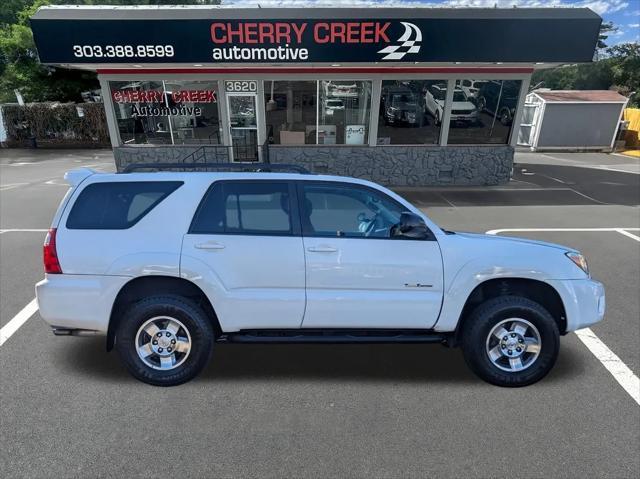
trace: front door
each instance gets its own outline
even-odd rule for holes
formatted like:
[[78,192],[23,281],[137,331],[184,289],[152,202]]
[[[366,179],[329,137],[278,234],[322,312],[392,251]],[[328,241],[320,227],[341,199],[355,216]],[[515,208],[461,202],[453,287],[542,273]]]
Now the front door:
[[365,186],[333,182],[299,181],[300,212],[306,259],[306,287],[307,303],[302,328],[431,328],[437,320],[441,305],[443,292],[443,269],[440,249],[437,241],[400,239],[390,239],[390,228],[399,221],[401,214],[406,208],[382,192]]
[[254,93],[227,93],[228,109],[231,141],[232,145],[231,151],[232,161],[241,162],[252,162],[259,161],[257,131],[257,95]]
[[196,214],[188,234],[184,236],[181,261],[181,272],[189,271],[212,297],[213,304],[222,326],[227,331],[268,328],[299,328],[303,318],[305,303],[305,268],[303,247],[296,204],[294,187],[288,181],[228,180],[215,182],[206,195]]

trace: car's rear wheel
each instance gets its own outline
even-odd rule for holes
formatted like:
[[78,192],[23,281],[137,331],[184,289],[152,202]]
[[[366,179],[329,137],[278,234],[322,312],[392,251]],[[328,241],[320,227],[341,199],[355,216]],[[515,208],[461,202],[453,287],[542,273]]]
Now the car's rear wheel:
[[511,387],[527,386],[543,378],[551,369],[555,363],[559,350],[559,330],[554,318],[542,305],[526,298],[514,296],[501,296],[489,300],[478,306],[465,323],[462,333],[462,345],[465,359],[470,368],[481,378],[495,385]]
[[509,109],[505,108],[501,111],[500,116],[500,121],[502,125],[506,126],[510,125],[511,121],[512,121],[511,117],[511,113]]
[[214,337],[213,327],[203,311],[195,302],[183,297],[168,295],[147,298],[133,304],[124,314],[120,321],[116,335],[116,347],[124,363],[131,374],[138,379],[147,383],[159,386],[170,386],[183,383],[195,377],[207,364],[211,355]]

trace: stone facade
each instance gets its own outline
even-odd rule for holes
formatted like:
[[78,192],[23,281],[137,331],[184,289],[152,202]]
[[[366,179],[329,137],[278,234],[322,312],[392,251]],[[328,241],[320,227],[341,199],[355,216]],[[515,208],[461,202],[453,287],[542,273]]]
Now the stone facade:
[[[476,146],[379,146],[375,147],[359,146],[284,146],[272,145],[267,149],[270,163],[283,163],[301,165],[313,172],[365,178],[387,186],[472,185],[499,185],[509,181],[513,164],[514,149],[506,145]],[[228,147],[202,146],[145,147],[119,147],[114,150],[118,172],[130,163],[169,162],[228,162]]]

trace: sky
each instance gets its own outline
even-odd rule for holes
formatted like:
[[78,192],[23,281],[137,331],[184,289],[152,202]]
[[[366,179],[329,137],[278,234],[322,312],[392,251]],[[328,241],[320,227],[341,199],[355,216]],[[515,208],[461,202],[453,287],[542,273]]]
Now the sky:
[[603,17],[604,21],[611,21],[620,29],[615,33],[611,34],[607,41],[608,45],[630,42],[640,42],[640,0],[345,0],[341,1],[333,0],[222,0],[223,5],[249,6],[253,7],[257,4],[264,8],[271,7],[299,7],[308,6],[323,7],[347,6],[355,7],[359,6],[364,7],[417,7],[421,6],[430,7],[495,7],[510,8],[514,5],[521,7],[588,7]]

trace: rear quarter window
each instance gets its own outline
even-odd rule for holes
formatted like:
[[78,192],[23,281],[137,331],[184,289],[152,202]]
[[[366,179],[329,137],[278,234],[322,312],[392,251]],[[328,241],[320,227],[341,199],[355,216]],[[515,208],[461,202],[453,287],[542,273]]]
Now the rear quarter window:
[[154,181],[150,182],[109,182],[92,184],[84,188],[74,203],[66,222],[67,229],[126,229],[132,227],[169,195],[184,183],[183,182]]

